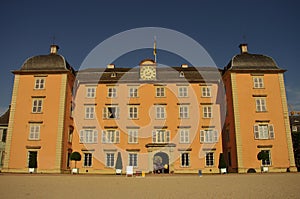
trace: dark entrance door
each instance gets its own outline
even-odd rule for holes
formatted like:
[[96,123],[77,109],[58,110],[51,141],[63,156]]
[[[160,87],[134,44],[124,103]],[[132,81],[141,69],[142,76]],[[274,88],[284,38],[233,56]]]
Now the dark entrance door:
[[169,158],[168,154],[167,154],[163,152],[159,152],[155,154],[153,158],[153,172],[156,173],[169,173]]

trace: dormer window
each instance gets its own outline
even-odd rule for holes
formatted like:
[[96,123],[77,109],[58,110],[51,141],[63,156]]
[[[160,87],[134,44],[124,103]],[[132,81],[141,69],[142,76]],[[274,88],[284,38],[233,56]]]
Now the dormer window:
[[185,72],[181,71],[180,70],[179,77],[184,77],[184,73]]
[[111,77],[114,77],[112,78],[116,77],[116,73],[114,71],[112,74],[111,72]]

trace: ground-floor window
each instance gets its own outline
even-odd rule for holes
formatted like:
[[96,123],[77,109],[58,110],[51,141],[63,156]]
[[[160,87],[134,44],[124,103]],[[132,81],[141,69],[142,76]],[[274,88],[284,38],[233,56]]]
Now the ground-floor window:
[[214,152],[208,152],[207,151],[205,160],[206,162],[206,166],[214,166]]
[[84,153],[84,165],[82,166],[87,167],[91,167],[92,165],[92,153]]
[[270,150],[263,150],[263,152],[267,154],[267,159],[263,159],[262,161],[262,165],[265,166],[270,166],[271,164],[271,155]]
[[28,154],[28,168],[37,168],[38,164],[37,166],[37,156],[38,152],[36,151],[29,151]]
[[115,154],[113,153],[107,153],[106,156],[106,166],[109,167],[114,167],[115,157],[114,158]]
[[134,153],[129,153],[129,166],[137,167],[138,165],[138,154]]
[[182,153],[181,156],[181,167],[189,167],[190,165],[190,157],[189,153]]

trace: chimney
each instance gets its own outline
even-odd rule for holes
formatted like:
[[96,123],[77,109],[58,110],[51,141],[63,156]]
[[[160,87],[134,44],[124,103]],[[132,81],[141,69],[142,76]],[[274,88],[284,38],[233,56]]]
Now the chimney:
[[52,44],[50,48],[50,53],[53,54],[57,54],[59,47],[58,45]]
[[183,64],[182,63],[181,68],[188,68],[188,64]]
[[241,54],[248,53],[247,46],[247,44],[243,43],[245,44],[240,44],[239,46],[241,53]]
[[108,64],[107,67],[107,69],[114,69],[115,67],[115,65],[113,64]]

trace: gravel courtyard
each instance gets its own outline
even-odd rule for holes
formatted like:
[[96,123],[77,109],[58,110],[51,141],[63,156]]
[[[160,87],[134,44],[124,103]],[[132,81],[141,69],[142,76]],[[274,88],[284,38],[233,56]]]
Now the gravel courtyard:
[[0,198],[7,199],[14,198],[29,198],[40,199],[69,198],[71,199],[82,198],[165,198],[234,198],[300,198],[300,173],[288,173],[272,174],[268,173],[266,174],[237,174],[215,175],[205,175],[201,177],[194,175],[149,175],[144,178],[117,176],[93,175],[61,175],[21,174],[0,174]]

